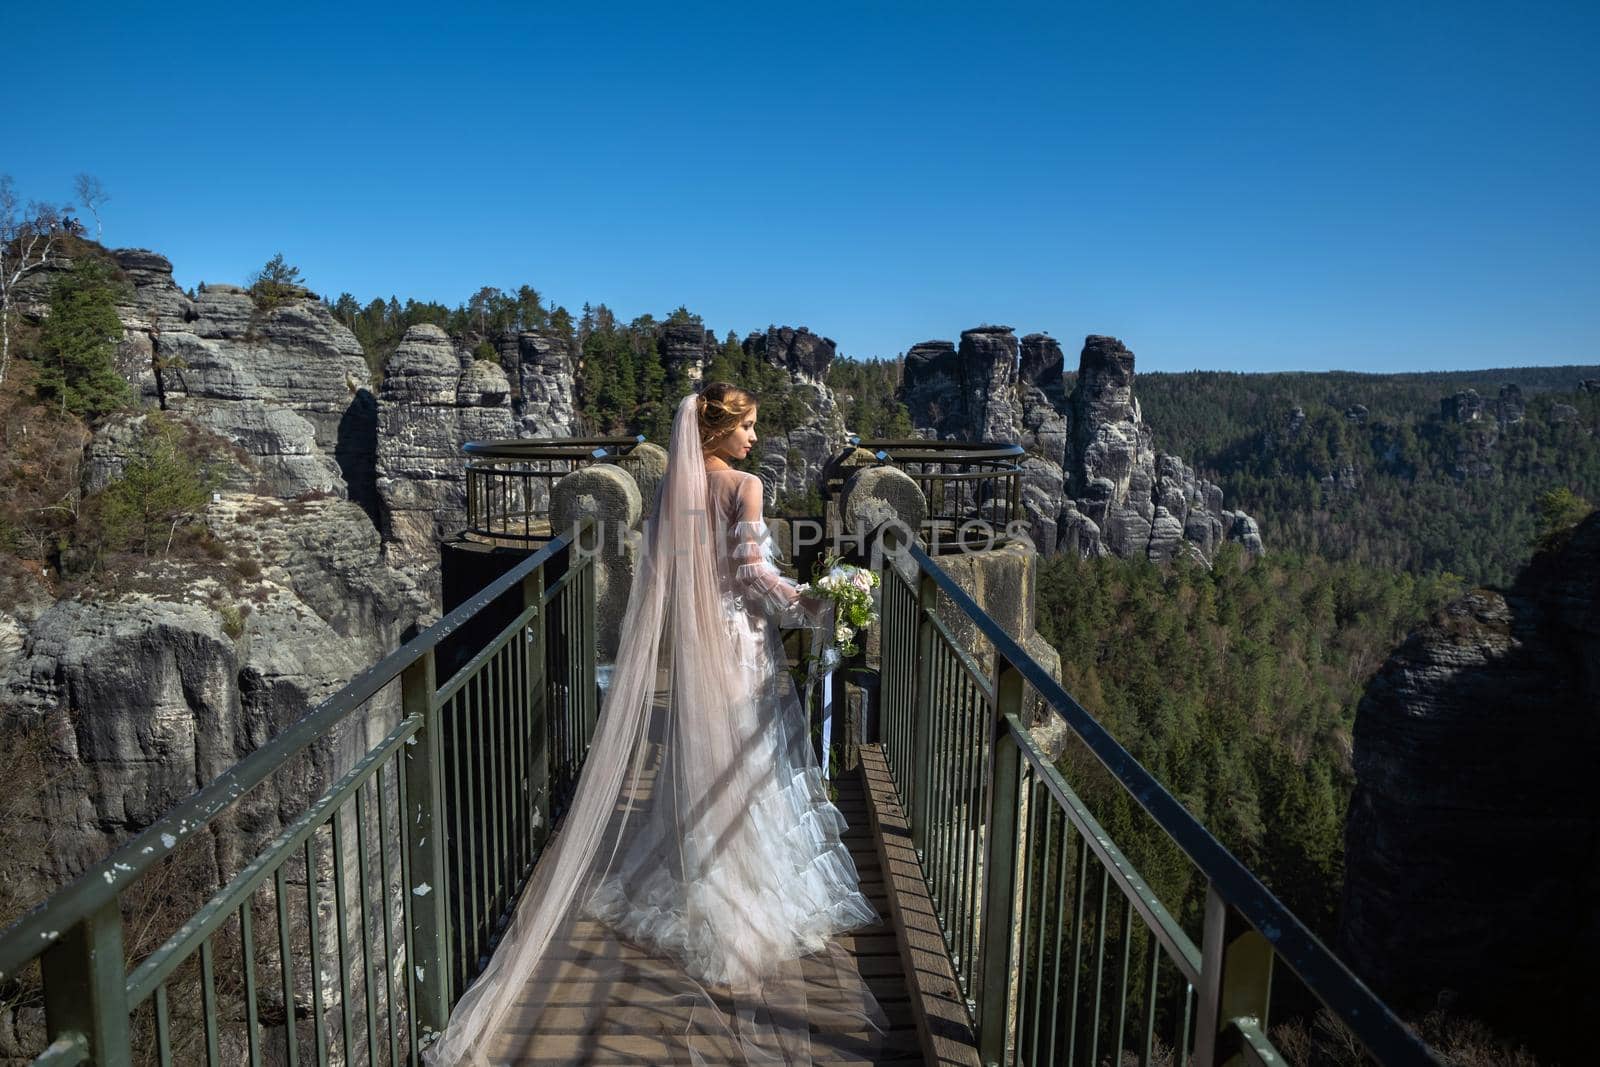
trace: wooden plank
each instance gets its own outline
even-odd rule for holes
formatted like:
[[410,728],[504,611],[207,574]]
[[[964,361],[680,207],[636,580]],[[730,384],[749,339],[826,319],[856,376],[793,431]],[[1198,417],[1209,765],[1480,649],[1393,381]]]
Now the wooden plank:
[[[685,1034],[690,1006],[663,991],[651,975],[671,972],[671,965],[652,958],[636,946],[619,941],[603,924],[587,919],[576,924],[567,938],[550,949],[557,968],[546,994],[514,1008],[491,1050],[492,1062],[524,1064],[689,1064],[686,1042],[708,1065],[745,1064],[745,1058],[726,1038]],[[857,867],[861,888],[886,921],[834,939],[849,956],[882,1010],[889,1030],[881,1036],[843,1030],[859,1020],[858,1005],[829,988],[829,961],[820,957],[801,960],[801,973],[806,979],[806,1012],[813,1063],[837,1066],[924,1062],[924,1040],[918,1028],[919,1013],[906,979],[904,950],[891,921],[888,869],[872,831],[871,806],[859,774],[839,778],[837,804],[848,823],[843,840]],[[633,973],[618,979],[619,963]]]
[[892,781],[880,744],[860,746],[861,766],[873,835],[888,877],[885,884],[888,908],[901,939],[905,977],[926,1063],[982,1067],[971,1019],[962,997],[911,842],[910,829]]

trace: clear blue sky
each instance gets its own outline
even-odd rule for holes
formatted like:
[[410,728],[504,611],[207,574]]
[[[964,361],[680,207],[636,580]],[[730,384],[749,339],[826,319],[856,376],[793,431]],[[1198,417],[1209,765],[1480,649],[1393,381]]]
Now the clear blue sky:
[[687,304],[720,333],[802,324],[835,339],[847,356],[886,356],[986,321],[1054,334],[1074,359],[1085,333],[1114,333],[1138,353],[1140,369],[1424,369],[1600,360],[1600,4],[1210,3],[1013,7],[1001,3],[586,6],[582,15],[450,3],[424,7],[87,5],[0,14],[8,90],[0,162],[26,196],[69,200],[73,174],[91,171],[107,185],[106,243],[151,247],[172,258],[180,282],[238,281],[280,249],[320,293],[464,301],[478,286],[531,284],[571,309],[605,301],[623,318]]

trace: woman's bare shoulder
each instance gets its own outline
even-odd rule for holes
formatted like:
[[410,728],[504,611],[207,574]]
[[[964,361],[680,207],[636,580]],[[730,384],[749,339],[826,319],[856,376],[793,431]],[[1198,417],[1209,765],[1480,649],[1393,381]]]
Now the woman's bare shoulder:
[[724,479],[739,484],[746,484],[750,481],[761,482],[760,475],[730,467],[728,468],[707,469],[707,477],[719,476],[733,476]]

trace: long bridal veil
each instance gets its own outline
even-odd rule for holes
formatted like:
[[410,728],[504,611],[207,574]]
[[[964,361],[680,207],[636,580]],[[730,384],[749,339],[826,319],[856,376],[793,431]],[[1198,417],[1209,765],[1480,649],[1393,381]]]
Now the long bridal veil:
[[883,1014],[850,956],[830,935],[876,919],[856,886],[856,871],[839,839],[838,811],[827,802],[792,682],[768,660],[753,662],[729,624],[727,539],[712,509],[698,431],[698,396],[690,394],[678,406],[653,521],[647,522],[615,667],[576,792],[486,969],[458,1002],[447,1030],[424,1055],[432,1067],[545,1062],[811,1064],[813,1027],[828,1032],[831,1059],[843,1040],[855,1058],[871,1060],[886,1028]]

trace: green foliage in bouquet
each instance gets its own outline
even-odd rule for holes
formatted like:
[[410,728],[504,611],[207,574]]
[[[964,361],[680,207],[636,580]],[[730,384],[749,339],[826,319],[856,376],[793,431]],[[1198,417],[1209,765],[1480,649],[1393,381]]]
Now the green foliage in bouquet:
[[878,619],[874,606],[874,593],[879,581],[877,574],[868,569],[842,563],[838,555],[829,553],[817,565],[815,579],[801,588],[804,594],[832,601],[835,606],[835,626],[832,643],[841,657],[859,655],[860,649],[854,639],[861,630],[876,623]]

